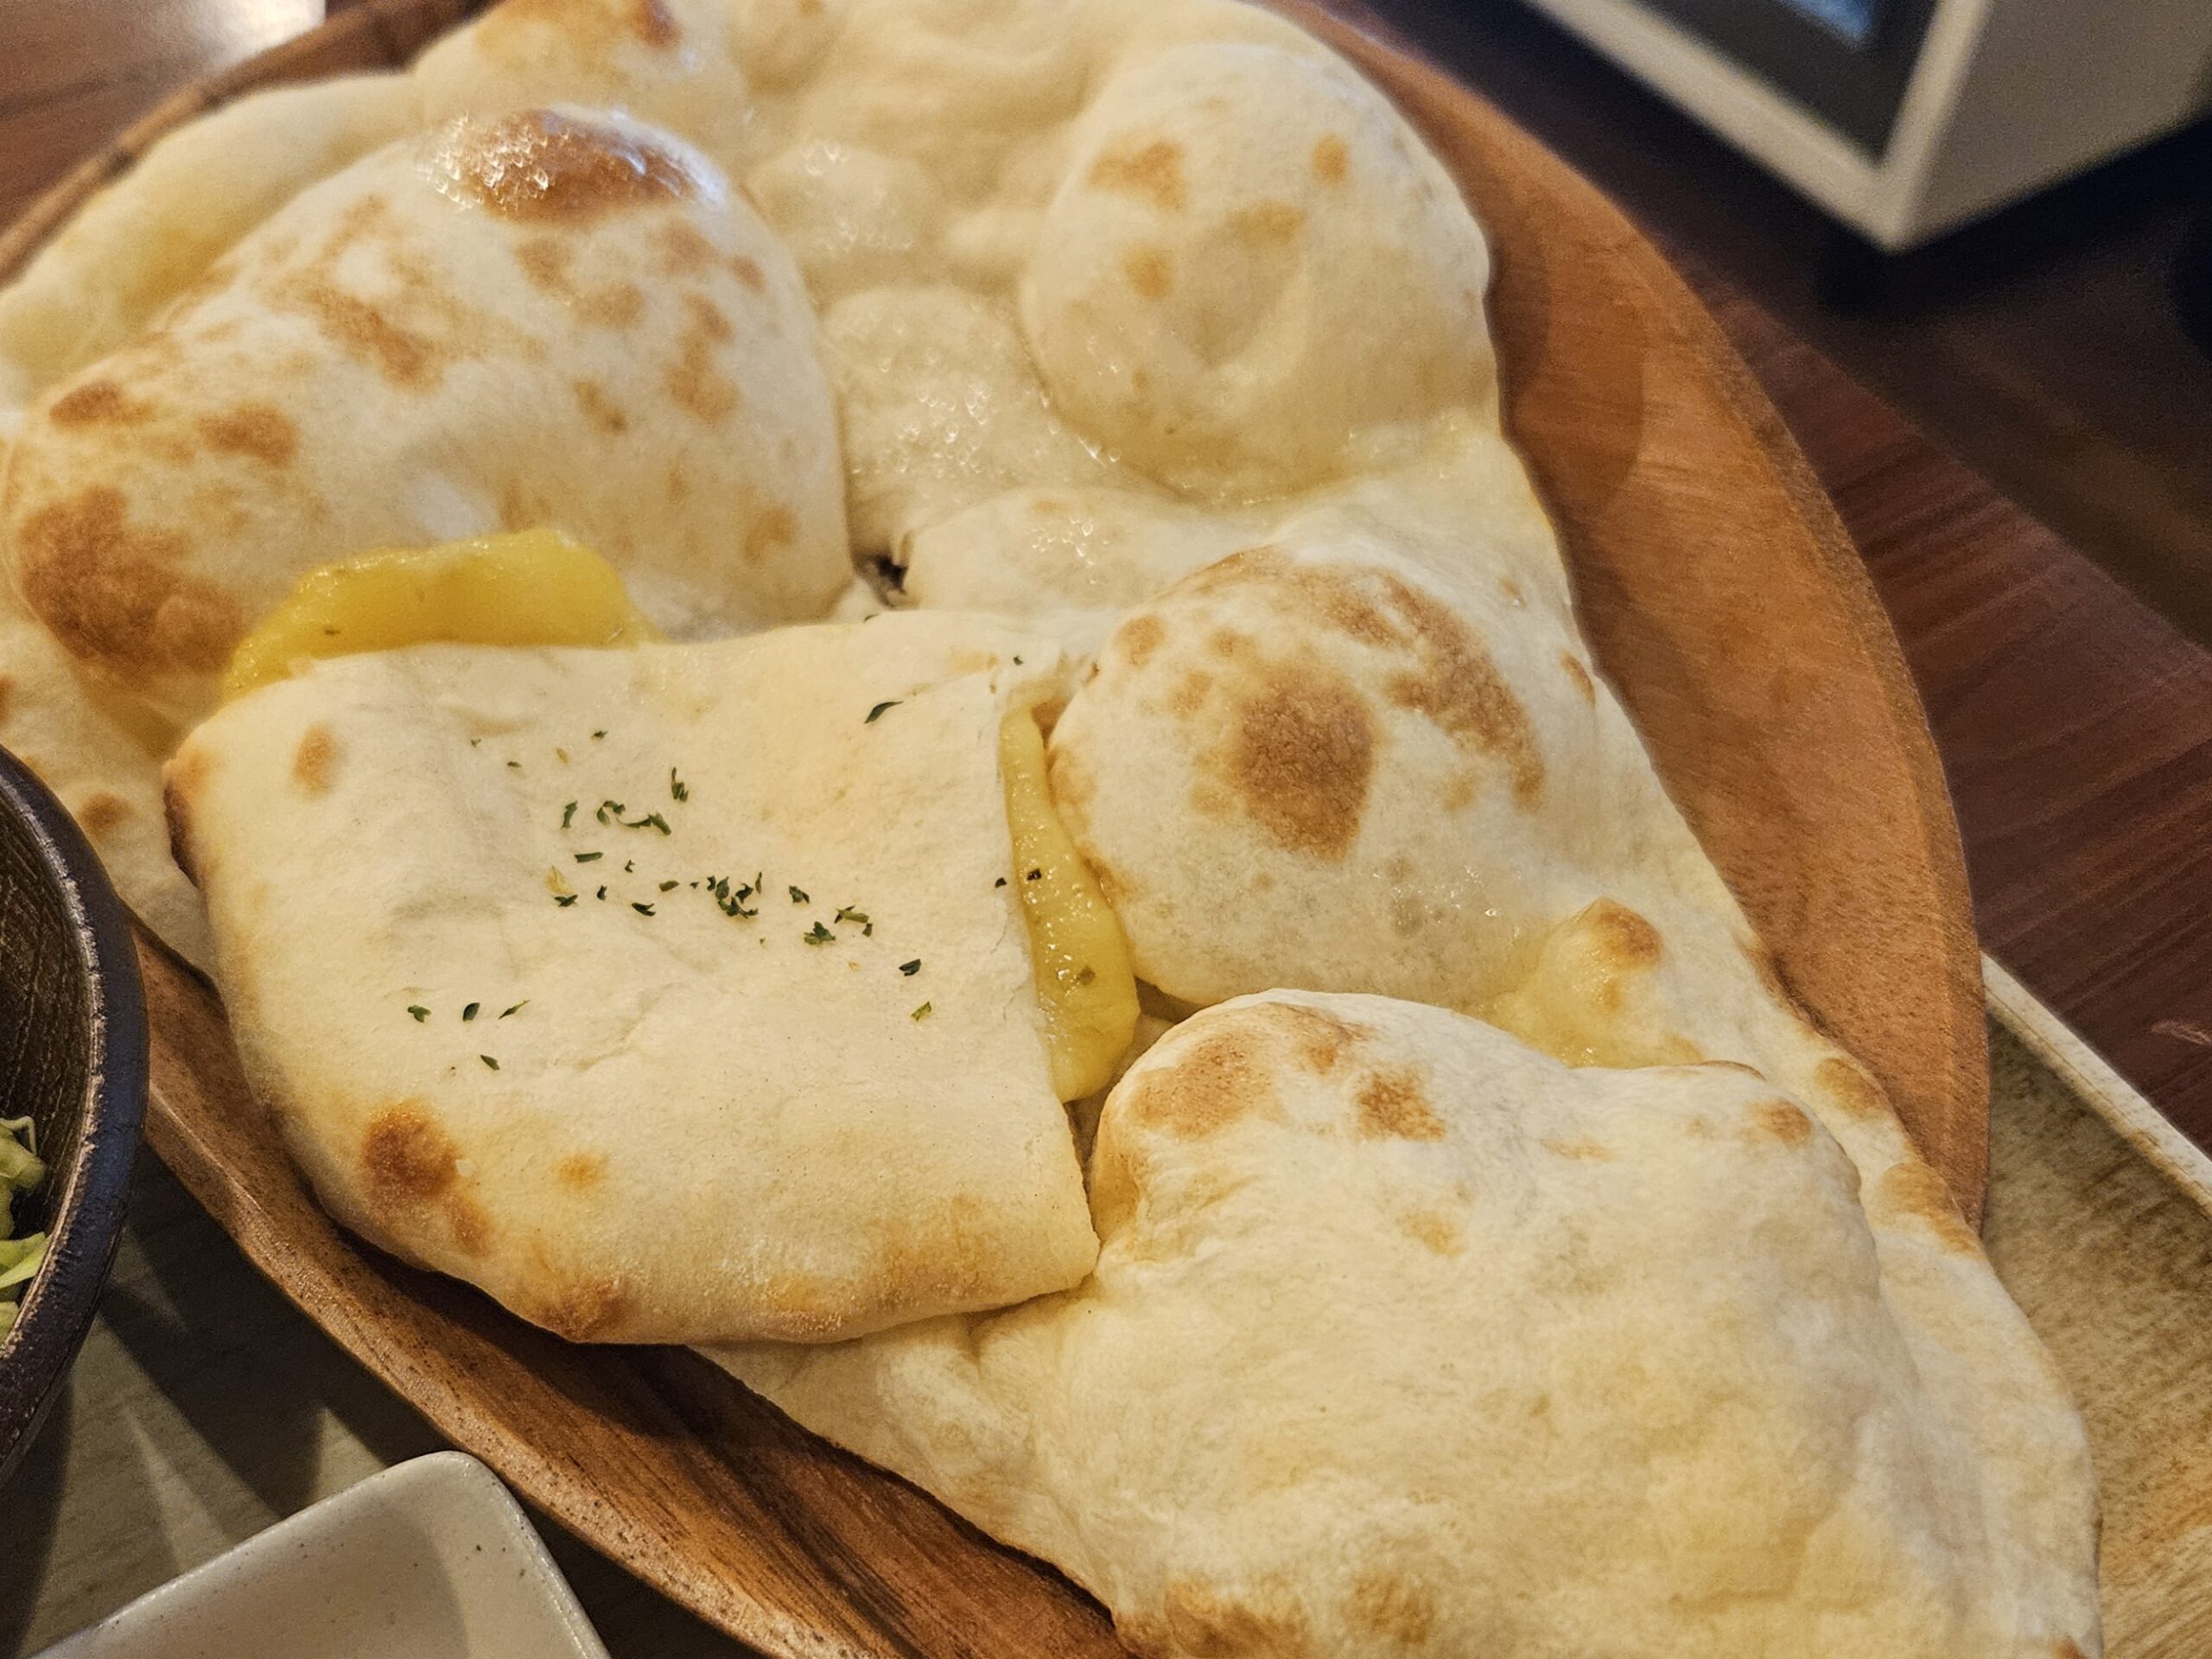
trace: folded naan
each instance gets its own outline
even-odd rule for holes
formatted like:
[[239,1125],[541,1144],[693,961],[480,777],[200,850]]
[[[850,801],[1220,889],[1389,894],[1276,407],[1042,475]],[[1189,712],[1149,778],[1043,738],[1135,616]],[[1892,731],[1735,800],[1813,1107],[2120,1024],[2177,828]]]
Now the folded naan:
[[1078,1165],[1057,1094],[1013,863],[1000,728],[1007,713],[1059,695],[1064,670],[1052,645],[984,618],[909,615],[777,632],[711,645],[546,652],[438,645],[327,661],[227,706],[186,740],[168,774],[180,855],[207,897],[225,1001],[254,1087],[325,1205],[350,1228],[397,1254],[474,1282],[524,1316],[576,1339],[694,1342],[754,1337],[828,1340],[944,1312],[995,1306],[1078,1281],[1095,1255]]
[[[1885,1284],[1849,1159],[1799,1106],[1740,1068],[1570,1069],[1473,1019],[1386,998],[1271,992],[1200,1013],[1135,1065],[1106,1102],[1090,1167],[1099,1266],[1079,1289],[991,1316],[933,1322],[816,1351],[752,1345],[715,1357],[800,1421],[926,1487],[994,1535],[1054,1562],[1107,1604],[1124,1639],[1150,1659],[1514,1656],[1516,1659],[2049,1658],[2096,1651],[2095,1526],[2084,1437],[2050,1364],[2015,1313],[1990,1334],[2007,1362],[1964,1401],[1923,1365],[1924,1334]],[[1980,1300],[1949,1298],[1941,1315],[1966,1326],[1991,1319]],[[1995,1447],[1979,1416],[2009,1424]]]
[[540,109],[456,122],[383,149],[300,194],[236,245],[148,334],[46,392],[8,454],[0,551],[26,605],[72,657],[105,683],[181,725],[213,706],[214,680],[242,634],[308,569],[358,551],[546,524],[569,532],[616,564],[643,610],[672,633],[709,633],[821,614],[848,578],[838,448],[811,313],[789,258],[711,163],[677,140],[617,117]]

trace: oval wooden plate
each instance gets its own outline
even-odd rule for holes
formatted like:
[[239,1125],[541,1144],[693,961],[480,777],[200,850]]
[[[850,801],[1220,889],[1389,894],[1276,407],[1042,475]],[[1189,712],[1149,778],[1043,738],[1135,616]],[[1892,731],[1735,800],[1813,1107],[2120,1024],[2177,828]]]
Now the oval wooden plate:
[[[1452,168],[1491,233],[1498,271],[1491,305],[1511,429],[1560,528],[1594,649],[1642,725],[1669,787],[1756,922],[1796,995],[1889,1086],[1920,1142],[1972,1211],[1982,1193],[1987,1085],[1977,959],[1956,830],[1922,710],[1858,557],[1776,414],[1681,280],[1599,194],[1492,108],[1443,77],[1294,0],[1283,6],[1392,93]],[[1103,1611],[1056,1574],[992,1544],[915,1491],[816,1441],[688,1351],[575,1348],[521,1324],[463,1285],[404,1269],[341,1236],[315,1206],[258,1118],[213,992],[156,947],[143,949],[153,1037],[152,1144],[255,1262],[315,1320],[441,1427],[572,1529],[731,1634],[778,1656],[1119,1655]],[[371,0],[313,33],[168,101],[71,175],[0,241],[0,278],[161,133],[244,89],[401,62],[470,9],[465,0]]]

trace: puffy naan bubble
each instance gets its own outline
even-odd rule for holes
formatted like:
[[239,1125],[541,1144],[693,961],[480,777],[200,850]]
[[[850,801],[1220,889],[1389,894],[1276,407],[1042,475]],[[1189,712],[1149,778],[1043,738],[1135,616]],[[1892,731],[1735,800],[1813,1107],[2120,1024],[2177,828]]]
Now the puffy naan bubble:
[[1207,493],[1270,493],[1314,483],[1341,469],[1353,448],[1371,459],[1374,429],[1413,423],[1485,394],[1491,365],[1481,305],[1489,268],[1484,240],[1439,164],[1419,146],[1381,97],[1340,65],[1259,44],[1211,43],[1177,48],[1127,73],[1107,88],[1086,117],[1067,172],[1046,215],[1022,289],[1022,320],[1048,387],[1074,422],[1124,458],[1175,486]]
[[1618,867],[1617,837],[1636,835],[1653,804],[1613,794],[1643,786],[1624,764],[1636,739],[1598,690],[1564,618],[1517,602],[1486,575],[1445,582],[1342,513],[1325,510],[1191,575],[1127,615],[1053,731],[1052,780],[1065,820],[1128,931],[1139,976],[1175,998],[1198,1005],[1275,986],[1371,992],[1471,1009],[1521,979],[1553,923],[1591,898],[1593,870]]
[[1058,0],[851,0],[833,49],[823,59],[791,115],[793,130],[917,160],[955,200],[979,200],[995,189],[1004,151],[1021,136],[1065,120],[1077,112],[1089,79],[1093,48],[1081,10]]
[[913,529],[1018,484],[1069,484],[1104,480],[1108,472],[1050,408],[1015,327],[1002,308],[962,288],[947,284],[869,289],[838,302],[823,318],[828,362],[842,417],[849,521],[854,549],[861,555],[886,552]]
[[747,190],[799,264],[817,304],[826,304],[855,289],[902,280],[911,282],[927,273],[931,247],[941,207],[936,187],[918,164],[852,145],[812,138],[780,152],[747,175]]
[[25,603],[81,667],[178,724],[205,713],[233,646],[306,570],[361,551],[550,525],[603,552],[655,623],[675,634],[709,634],[819,615],[849,579],[834,406],[799,274],[766,226],[706,159],[668,135],[617,117],[536,111],[459,121],[380,150],[300,195],[236,246],[144,336],[48,392],[9,454],[0,553]]
[[622,110],[684,136],[727,167],[741,153],[750,105],[746,81],[731,54],[725,0],[505,0],[475,22],[438,41],[423,53],[412,73],[429,119],[495,112],[562,101]]
[[771,92],[785,90],[803,81],[816,71],[844,22],[849,5],[817,0],[736,0],[729,5],[728,41],[749,82],[756,88]]

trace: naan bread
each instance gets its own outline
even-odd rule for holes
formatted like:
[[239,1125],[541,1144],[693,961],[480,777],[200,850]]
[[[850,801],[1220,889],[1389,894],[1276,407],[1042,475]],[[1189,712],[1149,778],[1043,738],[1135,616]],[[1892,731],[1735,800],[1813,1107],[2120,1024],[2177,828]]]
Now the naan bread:
[[822,613],[848,578],[833,414],[804,293],[780,247],[709,163],[674,139],[618,118],[540,110],[453,124],[382,150],[301,194],[238,245],[149,333],[41,397],[8,460],[0,548],[29,608],[81,665],[181,726],[212,707],[215,677],[244,632],[309,569],[365,550],[547,524],[569,532],[616,564],[641,608],[671,632],[712,633]]
[[993,1307],[1080,1281],[1096,1252],[1065,1116],[1052,1090],[1027,935],[1014,891],[998,734],[1007,709],[1058,694],[1062,670],[1052,645],[987,619],[911,615],[774,632],[714,645],[543,652],[444,646],[331,660],[231,704],[190,735],[168,771],[180,852],[207,899],[227,1008],[251,1079],[324,1205],[347,1226],[397,1255],[477,1283],[518,1313],[577,1340],[696,1342],[754,1336],[823,1341],[951,1310]]
[[1480,402],[1491,377],[1482,302],[1488,279],[1487,248],[1449,178],[1380,95],[1336,60],[1239,41],[1185,46],[1163,53],[1113,80],[1083,118],[1063,180],[1043,218],[1020,291],[1026,334],[1056,403],[1085,432],[1154,478],[1211,498],[1279,493],[1334,477],[1445,410]]
[[[1123,923],[1139,975],[1185,1006],[1281,987],[1399,996],[1478,1014],[1574,1066],[1662,1067],[1719,1060],[1752,1069],[1812,1116],[1851,1158],[1886,1302],[1895,1311],[1919,1387],[1983,1468],[1992,1501],[2016,1515],[2060,1502],[2094,1512],[2086,1467],[2052,1453],[2074,1421],[2070,1404],[1937,1178],[1911,1147],[1878,1084],[1796,1011],[1738,906],[1662,788],[1631,724],[1586,656],[1561,582],[1529,563],[1537,543],[1502,513],[1502,540],[1419,526],[1423,496],[1411,491],[1392,514],[1353,499],[1295,515],[1265,542],[1203,568],[1124,617],[1052,735],[1052,781],[1065,819]],[[1972,1652],[2041,1651],[1986,1643]]]
[[302,188],[421,124],[416,91],[404,75],[365,74],[254,92],[177,129],[152,146],[120,179],[96,194],[0,293],[0,440],[10,435],[36,392],[124,345],[230,246]]
[[1449,181],[1387,102],[1308,37],[1256,8],[1200,0],[735,0],[730,41],[755,100],[747,185],[791,247],[823,312],[843,423],[855,550],[903,556],[908,539],[1008,491],[1114,493],[1170,506],[1162,482],[1211,499],[1302,490],[1417,451],[1436,420],[1489,401],[1491,373],[1480,308],[1488,253]]
[[[823,1350],[744,1347],[715,1357],[802,1422],[933,1491],[994,1535],[1054,1562],[1108,1605],[1125,1640],[1151,1659],[1510,1655],[1516,1659],[1802,1659],[1802,1656],[2033,1659],[2095,1651],[2094,1521],[2084,1438],[2045,1357],[2015,1318],[1987,1396],[1961,1402],[1921,1370],[1916,1315],[1888,1294],[1848,1159],[1796,1105],[1734,1067],[1573,1071],[1472,1019],[1388,999],[1276,992],[1209,1009],[1165,1037],[1106,1101],[1090,1170],[1099,1266],[1079,1289],[982,1319],[938,1321]],[[1974,1414],[2012,1418],[2018,1438],[1993,1458]],[[1972,1324],[1984,1310],[1961,1299],[1942,1312]]]
[[746,83],[728,49],[728,0],[507,0],[425,49],[410,73],[428,123],[565,103],[620,111],[683,137],[727,168],[737,153],[751,114]]
[[1472,1010],[1525,973],[1545,931],[1639,866],[1661,826],[1688,842],[1624,714],[1597,681],[1567,611],[1470,571],[1446,582],[1350,514],[1318,513],[1289,532],[1208,565],[1128,614],[1052,734],[1052,782],[1071,829],[1124,921],[1140,976],[1192,1005],[1284,985],[1370,991]]
[[168,734],[127,704],[85,683],[68,657],[22,608],[13,594],[0,588],[0,742],[35,772],[77,821],[118,890],[156,935],[194,965],[206,969],[212,963],[212,947],[201,900],[171,856],[162,798],[161,771]]

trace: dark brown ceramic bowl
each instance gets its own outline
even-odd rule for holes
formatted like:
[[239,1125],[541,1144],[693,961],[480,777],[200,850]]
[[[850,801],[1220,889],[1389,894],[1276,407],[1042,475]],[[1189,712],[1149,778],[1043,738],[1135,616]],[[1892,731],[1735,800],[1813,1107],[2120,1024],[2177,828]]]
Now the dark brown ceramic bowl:
[[45,1264],[26,1287],[13,1330],[0,1344],[0,1484],[3,1482],[54,1395],[89,1327],[119,1239],[147,1095],[148,1037],[140,975],[129,919],[93,853],[66,811],[18,760],[0,749],[0,1118],[31,1117],[49,1173],[41,1190],[16,1205],[18,1229],[49,1233]]

